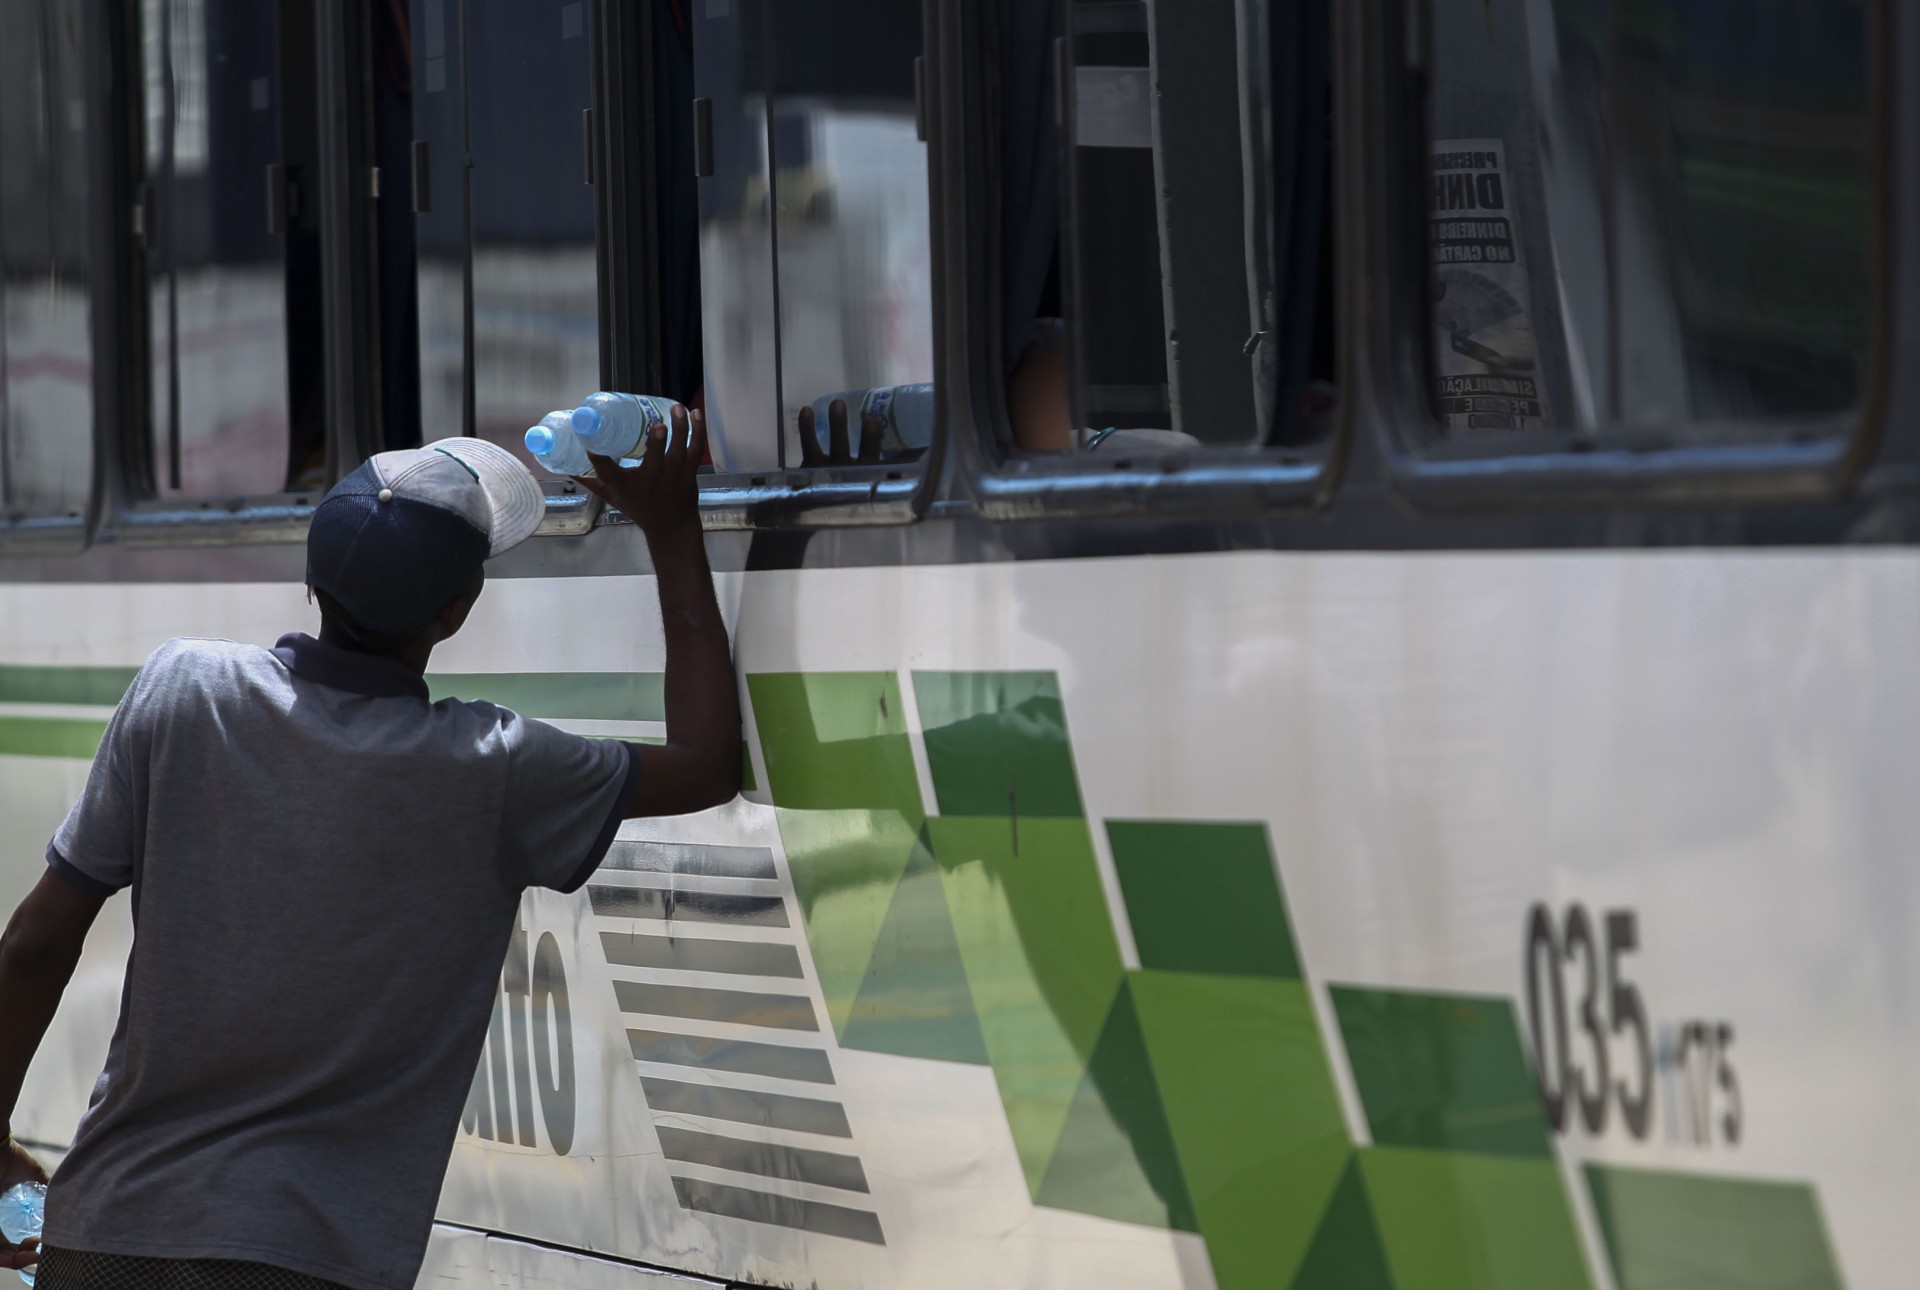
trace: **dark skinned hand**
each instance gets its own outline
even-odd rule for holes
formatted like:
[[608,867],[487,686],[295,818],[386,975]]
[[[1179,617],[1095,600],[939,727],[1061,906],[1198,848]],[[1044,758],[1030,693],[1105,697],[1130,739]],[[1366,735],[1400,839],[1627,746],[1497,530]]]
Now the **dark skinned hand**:
[[[5,1149],[0,1152],[0,1195],[21,1182],[49,1182],[49,1177],[46,1171],[18,1141],[10,1141]],[[0,1237],[0,1269],[22,1269],[37,1263],[39,1256],[38,1242],[30,1239],[16,1246]]]
[[671,436],[666,426],[653,426],[637,467],[623,467],[615,460],[590,453],[596,477],[577,477],[577,483],[629,517],[650,538],[685,529],[699,530],[697,471],[708,447],[704,414],[675,404],[670,413]]
[[815,414],[811,406],[803,406],[797,416],[803,467],[881,464],[883,459],[882,446],[884,427],[879,417],[869,414],[863,418],[858,455],[852,455],[849,450],[848,407],[844,399],[834,399],[828,408],[828,448],[823,452],[820,447]]

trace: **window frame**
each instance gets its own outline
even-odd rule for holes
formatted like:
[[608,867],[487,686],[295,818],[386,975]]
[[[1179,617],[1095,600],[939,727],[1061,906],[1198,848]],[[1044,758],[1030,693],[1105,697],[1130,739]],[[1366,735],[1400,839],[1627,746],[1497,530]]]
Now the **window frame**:
[[[651,90],[637,86],[624,69],[651,65],[652,18],[644,5],[630,11],[605,2],[591,5],[596,36],[594,122],[590,125],[601,234],[602,387],[617,390],[657,389],[661,305],[650,272],[659,237],[654,184],[654,119]],[[711,531],[897,526],[914,523],[929,511],[941,485],[948,411],[941,393],[928,449],[915,461],[866,466],[786,467],[735,473],[702,473],[698,503],[704,529]],[[921,0],[925,76],[922,127],[927,145],[933,317],[934,384],[944,391],[951,370],[944,360],[941,262],[949,242],[958,239],[945,218],[941,177],[947,141],[935,88],[938,49],[934,22],[942,0]],[[589,497],[581,515],[587,526],[624,522]],[[779,436],[797,433],[792,427],[777,426]]]
[[128,547],[179,547],[303,541],[316,504],[330,484],[362,461],[362,439],[377,440],[378,403],[366,374],[377,371],[377,329],[371,306],[371,252],[363,205],[374,199],[357,41],[366,36],[359,10],[316,4],[314,42],[319,142],[313,189],[321,246],[323,333],[321,381],[325,396],[326,484],[319,489],[170,498],[153,495],[152,357],[145,227],[145,136],[141,34],[135,6],[105,3],[94,6],[115,33],[101,72],[108,82],[101,97],[116,121],[118,137],[102,140],[99,164],[112,170],[111,196],[94,218],[117,252],[95,272],[95,310],[112,314],[116,356],[108,391],[97,386],[97,451],[105,456],[106,495],[97,539],[105,535]]
[[[1831,501],[1846,495],[1877,458],[1888,423],[1895,304],[1888,284],[1899,261],[1893,195],[1896,144],[1893,105],[1896,8],[1889,0],[1868,0],[1873,229],[1868,358],[1859,404],[1849,412],[1760,423],[1732,418],[1659,425],[1613,427],[1604,440],[1567,428],[1537,432],[1550,443],[1537,452],[1514,453],[1508,435],[1463,441],[1436,436],[1423,392],[1430,388],[1430,325],[1425,218],[1396,218],[1394,211],[1425,211],[1429,139],[1431,0],[1391,0],[1378,6],[1349,6],[1349,74],[1369,81],[1345,156],[1371,158],[1367,182],[1351,195],[1361,210],[1355,274],[1369,286],[1369,308],[1349,342],[1355,373],[1353,409],[1382,454],[1390,487],[1410,506],[1436,512],[1541,506],[1748,505]],[[1675,434],[1683,428],[1693,436],[1706,429],[1710,442],[1688,443]]]
[[[374,163],[371,93],[367,80],[372,35],[368,16],[360,7],[319,4],[314,9],[319,154],[313,189],[321,250],[326,477],[319,488],[270,493],[171,498],[152,496],[147,491],[152,426],[149,381],[151,358],[144,249],[138,240],[144,152],[140,33],[131,5],[105,3],[92,7],[113,37],[96,53],[96,106],[119,132],[93,149],[97,191],[112,194],[93,215],[96,247],[112,249],[97,265],[92,293],[96,324],[96,359],[96,515],[87,527],[87,541],[109,534],[120,545],[140,548],[304,543],[315,508],[328,487],[380,450],[384,434],[378,385],[383,368],[371,207],[377,201],[405,201],[407,175],[379,176]],[[595,499],[569,481],[541,481],[549,502],[536,535],[579,535],[590,530]]]
[[963,212],[962,226],[985,232],[945,251],[941,265],[948,276],[949,330],[963,340],[950,365],[967,380],[951,384],[947,408],[957,466],[981,515],[992,520],[1139,518],[1314,512],[1329,506],[1345,472],[1352,444],[1345,317],[1351,314],[1345,229],[1351,204],[1351,159],[1340,129],[1353,88],[1344,74],[1342,5],[1334,4],[1335,145],[1334,150],[1335,329],[1343,394],[1337,424],[1322,442],[1304,447],[1217,446],[1175,453],[1094,457],[1082,452],[1044,456],[1020,454],[1006,447],[1013,439],[1000,363],[1004,326],[1001,307],[997,149],[986,7],[944,0],[942,84],[955,130],[949,142],[949,182]]

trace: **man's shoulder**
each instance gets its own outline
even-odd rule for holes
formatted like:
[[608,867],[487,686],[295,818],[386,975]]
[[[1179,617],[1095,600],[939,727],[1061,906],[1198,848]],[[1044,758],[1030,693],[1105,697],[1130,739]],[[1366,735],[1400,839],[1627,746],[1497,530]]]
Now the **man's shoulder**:
[[437,719],[458,731],[469,741],[490,752],[508,755],[517,760],[577,756],[578,745],[591,741],[537,718],[530,718],[508,707],[483,699],[467,700],[443,696],[432,705]]
[[175,637],[168,640],[155,649],[148,662],[198,658],[261,658],[270,653],[263,647],[222,638]]
[[188,693],[216,693],[246,686],[241,676],[266,679],[279,670],[269,650],[224,639],[201,638],[173,638],[156,648],[146,661],[134,683],[131,695],[149,703],[173,695]]
[[155,649],[141,669],[142,676],[154,679],[215,669],[224,671],[240,667],[262,667],[272,663],[271,653],[262,647],[225,639],[180,637],[170,639]]
[[435,715],[442,720],[454,723],[463,728],[470,727],[507,731],[522,720],[512,710],[486,700],[469,700],[446,696],[434,700],[431,707]]

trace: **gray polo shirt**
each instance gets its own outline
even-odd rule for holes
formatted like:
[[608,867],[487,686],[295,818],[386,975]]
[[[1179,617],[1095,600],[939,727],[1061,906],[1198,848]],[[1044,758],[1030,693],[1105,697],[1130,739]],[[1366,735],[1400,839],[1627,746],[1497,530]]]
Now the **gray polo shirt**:
[[628,744],[584,739],[485,702],[429,701],[423,678],[398,664],[291,634],[271,650],[221,641],[173,640],[149,658],[111,721],[82,796],[54,837],[47,860],[62,877],[100,894],[131,885],[135,931],[120,1015],[102,1076],[48,1197],[48,1246],[128,1255],[261,1261],[367,1290],[413,1286],[460,1114],[479,1057],[523,888],[577,889],[609,848],[641,762]]

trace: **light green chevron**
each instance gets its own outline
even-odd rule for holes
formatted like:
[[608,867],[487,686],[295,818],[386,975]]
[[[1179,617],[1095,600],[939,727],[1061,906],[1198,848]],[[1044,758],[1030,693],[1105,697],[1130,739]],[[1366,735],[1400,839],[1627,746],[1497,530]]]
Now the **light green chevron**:
[[[914,673],[912,678],[937,814],[927,816],[891,673],[749,677],[774,802],[811,946],[843,1046],[990,1065],[1035,1204],[1201,1234],[1220,1290],[1591,1290],[1588,1262],[1508,999],[1332,986],[1335,1037],[1321,1029],[1264,825],[1119,819],[1104,826],[1140,969],[1124,968],[1075,769],[1062,694],[1050,673]],[[1840,1286],[1811,1188],[1743,1190],[1744,1185],[1594,1169],[1588,1179],[1620,1290],[1668,1286],[1692,1235],[1705,1240],[1709,1290]],[[1334,1083],[1330,1037],[1341,1040],[1373,1143],[1351,1141]],[[1764,1249],[1768,1280],[1745,1248]]]

